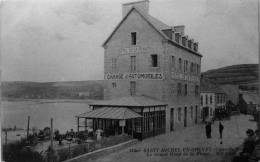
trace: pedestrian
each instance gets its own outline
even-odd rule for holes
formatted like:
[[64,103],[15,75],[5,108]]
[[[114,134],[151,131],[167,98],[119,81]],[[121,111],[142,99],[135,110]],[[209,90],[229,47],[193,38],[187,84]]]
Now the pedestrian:
[[237,155],[233,158],[232,162],[248,162],[249,159],[253,152],[255,148],[255,142],[254,131],[251,129],[249,129],[246,131],[247,137],[244,141],[242,151],[237,154],[239,155]]
[[222,139],[222,135],[224,127],[221,122],[220,120],[219,125],[219,129],[220,139]]
[[205,128],[206,130],[206,134],[207,138],[211,138],[211,123],[209,122],[207,122]]

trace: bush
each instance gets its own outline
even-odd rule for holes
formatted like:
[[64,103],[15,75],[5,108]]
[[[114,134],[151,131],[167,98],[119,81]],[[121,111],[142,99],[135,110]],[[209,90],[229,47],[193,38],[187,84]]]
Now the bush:
[[43,162],[43,158],[41,154],[37,152],[32,150],[30,146],[28,146],[28,143],[26,139],[20,139],[22,140],[13,143],[9,143],[9,144],[3,146],[3,157],[4,161],[9,162]]

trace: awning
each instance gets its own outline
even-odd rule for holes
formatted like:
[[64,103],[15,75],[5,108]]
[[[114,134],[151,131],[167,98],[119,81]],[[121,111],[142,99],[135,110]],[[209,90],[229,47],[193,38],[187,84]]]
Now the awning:
[[109,107],[102,107],[104,108],[100,108],[86,112],[75,117],[83,118],[96,119],[130,119],[143,117],[141,115],[127,108],[121,107],[113,107],[115,108]]

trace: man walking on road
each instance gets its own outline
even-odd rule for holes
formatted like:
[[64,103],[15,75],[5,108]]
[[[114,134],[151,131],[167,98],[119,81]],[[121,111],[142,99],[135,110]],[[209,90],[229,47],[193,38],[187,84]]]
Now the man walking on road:
[[224,127],[220,121],[219,123],[219,127],[220,139],[222,139],[222,135]]
[[206,134],[207,138],[211,138],[211,123],[209,122],[208,121],[205,127],[206,131]]

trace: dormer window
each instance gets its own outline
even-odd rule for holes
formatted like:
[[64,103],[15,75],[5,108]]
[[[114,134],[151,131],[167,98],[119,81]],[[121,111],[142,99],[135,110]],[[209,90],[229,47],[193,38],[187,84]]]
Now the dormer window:
[[186,46],[186,38],[184,37],[182,37],[182,45],[185,46]]
[[196,51],[197,53],[198,49],[198,44],[196,43],[194,43],[194,51]]
[[188,43],[188,48],[191,48],[191,40],[189,40]]
[[131,32],[131,43],[132,45],[136,45],[136,32]]
[[178,44],[180,39],[180,34],[178,33],[177,32],[175,36],[175,40]]

